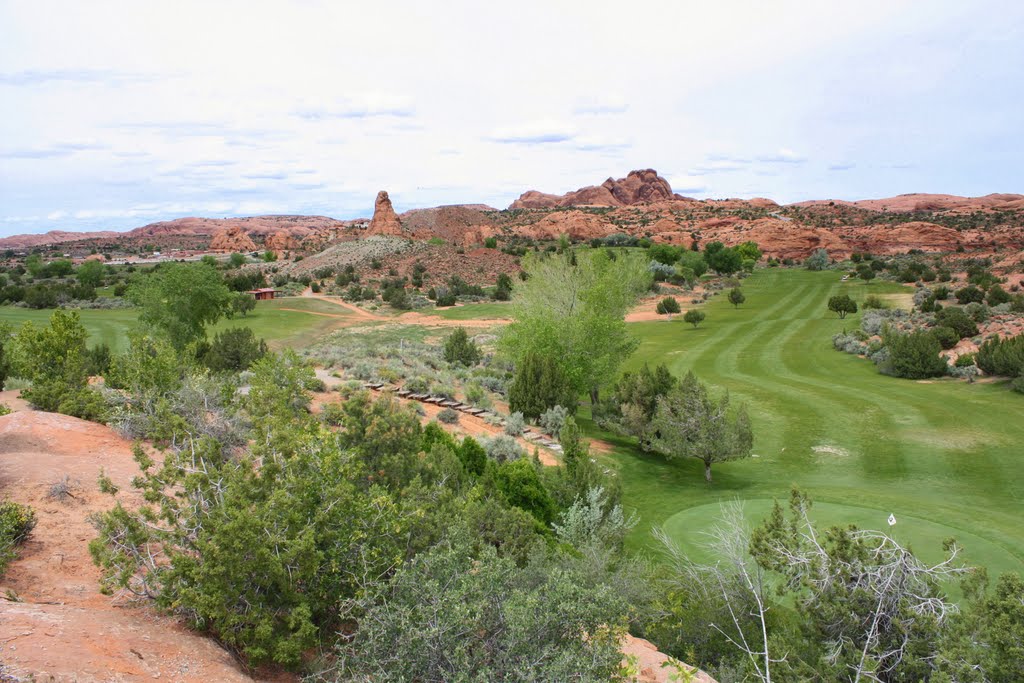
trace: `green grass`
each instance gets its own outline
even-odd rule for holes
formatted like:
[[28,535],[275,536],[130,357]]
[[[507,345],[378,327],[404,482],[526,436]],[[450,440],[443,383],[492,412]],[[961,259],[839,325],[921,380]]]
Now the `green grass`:
[[[125,332],[137,323],[137,311],[133,309],[114,309],[108,310],[91,309],[80,311],[82,323],[89,334],[89,345],[106,344],[114,351],[124,350],[127,340]],[[0,322],[9,322],[16,330],[25,322],[31,322],[37,326],[46,326],[54,310],[45,309],[41,310],[4,306],[0,309]]]
[[438,308],[435,312],[438,316],[452,320],[468,320],[477,319],[484,320],[506,318],[511,318],[511,309],[508,303],[477,303],[445,308]]
[[[318,338],[346,322],[350,315],[344,308],[315,299],[285,298],[271,301],[258,302],[256,308],[246,317],[237,316],[232,319],[222,319],[208,331],[211,336],[220,330],[233,327],[248,326],[259,336],[264,338],[272,348],[308,346]],[[87,309],[80,311],[81,320],[89,335],[88,344],[93,345],[104,343],[116,352],[123,350],[127,343],[127,332],[137,324],[137,309]],[[0,310],[0,321],[9,322],[17,328],[24,322],[31,321],[37,325],[46,325],[53,311],[2,306]]]
[[[954,535],[965,547],[965,557],[997,572],[1024,567],[1024,477],[1020,446],[1024,441],[1024,396],[1010,392],[1004,384],[972,384],[946,379],[925,383],[881,376],[870,361],[832,350],[831,335],[858,326],[859,314],[841,321],[825,307],[829,296],[844,291],[860,301],[869,293],[898,293],[901,287],[888,283],[839,282],[839,273],[763,269],[742,283],[748,301],[736,311],[721,294],[706,305],[707,321],[696,330],[680,320],[637,323],[630,327],[642,342],[626,369],[664,362],[677,376],[693,369],[700,379],[748,406],[755,431],[754,458],[714,466],[714,484],[704,485],[700,461],[667,462],[659,456],[639,452],[631,440],[604,433],[584,419],[591,435],[612,442],[616,449],[602,460],[621,473],[625,503],[635,508],[642,520],[628,542],[633,549],[655,547],[649,531],[661,525],[686,548],[698,553],[703,534],[718,516],[720,501],[749,500],[748,515],[757,522],[775,497],[784,502],[792,485],[799,485],[816,501],[815,514],[825,523],[852,523],[882,529],[890,512],[899,520],[893,532],[927,558],[938,557],[942,538]],[[820,452],[826,446],[841,454]]]

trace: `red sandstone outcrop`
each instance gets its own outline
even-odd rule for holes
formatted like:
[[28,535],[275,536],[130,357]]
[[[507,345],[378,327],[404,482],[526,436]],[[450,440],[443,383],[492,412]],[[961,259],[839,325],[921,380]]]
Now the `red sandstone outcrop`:
[[561,196],[532,191],[526,192],[510,205],[509,209],[536,209],[575,206],[625,206],[671,200],[682,198],[673,193],[668,182],[652,169],[630,171],[626,178],[616,179],[609,178],[601,186],[588,186]]
[[416,239],[428,239],[435,236],[453,243],[472,244],[474,240],[482,243],[478,228],[486,228],[495,224],[489,213],[498,211],[490,206],[479,204],[453,205],[422,209],[415,209],[401,214],[400,219],[403,227]]
[[265,241],[265,245],[266,249],[278,252],[292,251],[300,247],[300,241],[287,230],[281,230],[268,236]]
[[401,222],[393,207],[387,192],[382,190],[376,197],[373,216],[367,231],[367,235],[387,235],[398,236],[402,235],[402,227]]
[[563,234],[574,240],[588,240],[598,237],[604,237],[616,232],[615,226],[606,217],[577,210],[554,212],[545,216],[534,224],[517,229],[518,234],[535,239],[556,239]]
[[209,247],[213,250],[239,252],[251,252],[257,249],[256,245],[241,226],[235,225],[227,228],[214,235]]
[[805,226],[775,218],[763,218],[753,221],[729,221],[723,220],[707,221],[701,225],[702,229],[700,234],[702,243],[718,240],[728,246],[733,246],[749,240],[757,243],[766,256],[772,256],[781,259],[787,258],[804,259],[817,249],[822,248],[826,249],[831,257],[842,258],[848,257],[853,251],[848,243],[830,230]]
[[914,249],[926,252],[953,252],[961,241],[961,234],[954,229],[926,222],[915,221],[894,225],[877,225],[854,229],[851,234],[844,235],[845,240],[854,250],[868,252],[879,255],[905,253],[909,250]]

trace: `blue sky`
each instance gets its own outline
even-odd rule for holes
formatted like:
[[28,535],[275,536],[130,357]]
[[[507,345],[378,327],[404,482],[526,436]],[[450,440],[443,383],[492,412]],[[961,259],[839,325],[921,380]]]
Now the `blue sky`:
[[73,2],[0,0],[0,235],[52,230],[124,229],[184,215],[225,216],[278,213],[368,216],[377,190],[388,189],[398,210],[458,202],[505,206],[527,188],[560,193],[638,168],[656,167],[680,193],[698,197],[770,197],[782,202],[814,198],[858,199],[914,192],[965,194],[1024,191],[1024,2],[866,1],[855,3],[650,0],[637,6],[621,2],[420,3],[293,0],[288,2]]

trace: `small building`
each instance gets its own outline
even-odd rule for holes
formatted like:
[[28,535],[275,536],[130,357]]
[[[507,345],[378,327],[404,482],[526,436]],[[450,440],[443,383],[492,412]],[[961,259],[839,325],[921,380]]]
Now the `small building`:
[[273,300],[275,297],[276,290],[272,288],[261,288],[257,289],[251,290],[248,293],[252,294],[257,301],[262,300]]

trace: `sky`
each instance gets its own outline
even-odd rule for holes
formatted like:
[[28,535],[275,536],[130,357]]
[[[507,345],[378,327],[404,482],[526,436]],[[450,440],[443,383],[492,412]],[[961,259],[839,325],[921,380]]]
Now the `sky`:
[[313,214],[344,218],[370,216],[377,190],[388,190],[397,211],[453,203],[485,203],[502,209],[527,189],[561,193],[642,168],[655,168],[681,194],[701,198],[766,196],[784,203],[814,198],[861,199],[916,192],[976,195],[1024,190],[1024,2],[881,0],[837,1],[648,0],[642,3],[554,0],[510,3],[317,0],[80,1],[0,0],[0,236],[54,230],[119,230],[184,216]]

